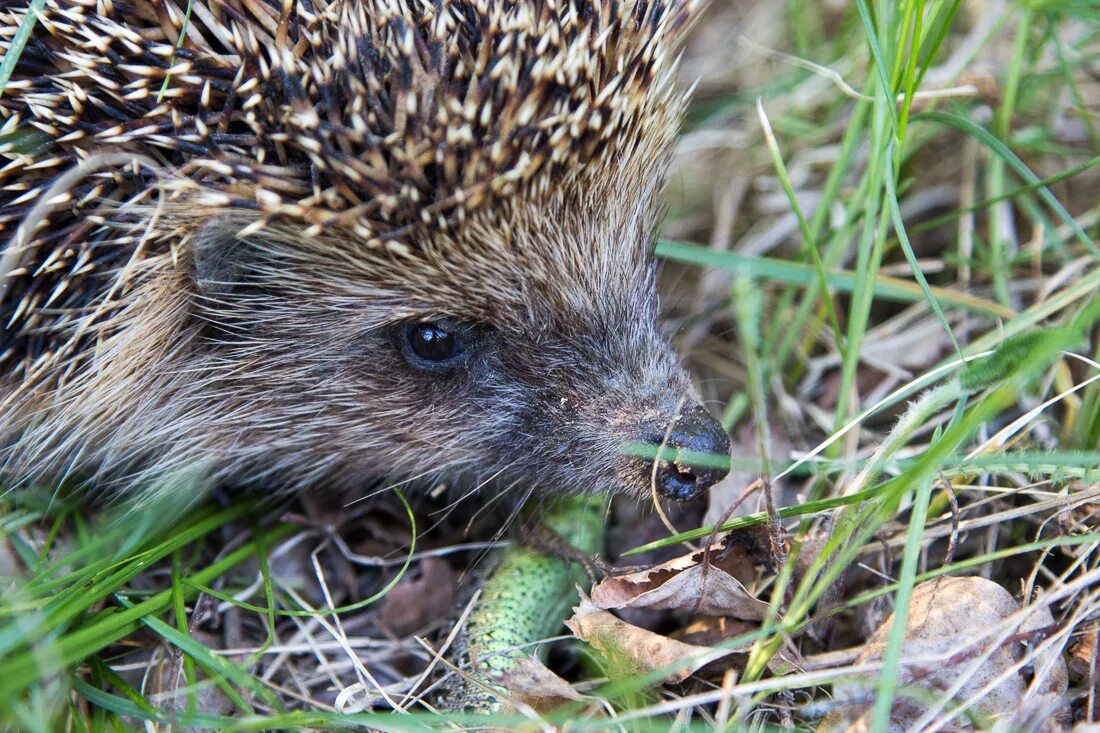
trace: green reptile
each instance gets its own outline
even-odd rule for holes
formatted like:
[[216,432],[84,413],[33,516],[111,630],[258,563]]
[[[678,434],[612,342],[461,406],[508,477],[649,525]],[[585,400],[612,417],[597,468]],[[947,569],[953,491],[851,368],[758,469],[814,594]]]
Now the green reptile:
[[550,554],[519,544],[501,550],[496,563],[481,588],[481,593],[449,651],[447,658],[465,674],[453,673],[437,697],[438,706],[446,709],[489,713],[499,711],[508,695],[495,694],[506,672],[515,668],[519,659],[528,657],[545,660],[546,646],[537,643],[556,634],[578,598],[577,587],[588,585],[589,575],[579,562],[564,560],[559,556],[590,557],[602,550],[604,544],[606,499],[601,497],[573,497],[556,502],[539,522],[568,545],[567,552]]

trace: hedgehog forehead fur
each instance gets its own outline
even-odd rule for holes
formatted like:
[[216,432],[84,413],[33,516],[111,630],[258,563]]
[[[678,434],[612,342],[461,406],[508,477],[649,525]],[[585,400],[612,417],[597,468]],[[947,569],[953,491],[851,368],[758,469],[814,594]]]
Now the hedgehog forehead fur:
[[[656,328],[651,243],[657,212],[654,204],[684,101],[671,85],[675,48],[703,0],[157,0],[48,0],[0,101],[0,236],[0,319],[0,457],[9,467],[46,466],[137,476],[151,456],[164,464],[208,461],[225,480],[256,483],[277,472],[283,485],[300,486],[339,474],[354,486],[372,449],[382,470],[408,477],[442,456],[482,477],[522,463],[521,475],[565,486],[642,492],[644,484],[622,460],[621,444],[696,395]],[[480,341],[477,363],[443,381],[412,373],[382,332],[415,319],[451,319]],[[28,8],[0,7],[0,49],[7,53]]]

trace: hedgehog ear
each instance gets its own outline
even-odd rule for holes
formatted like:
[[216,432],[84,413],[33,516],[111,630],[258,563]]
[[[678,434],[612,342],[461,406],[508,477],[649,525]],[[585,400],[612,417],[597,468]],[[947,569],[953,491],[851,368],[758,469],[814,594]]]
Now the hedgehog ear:
[[251,288],[249,273],[256,256],[255,247],[247,239],[237,236],[241,226],[219,219],[204,224],[192,241],[191,254],[196,291],[204,299],[224,301]]

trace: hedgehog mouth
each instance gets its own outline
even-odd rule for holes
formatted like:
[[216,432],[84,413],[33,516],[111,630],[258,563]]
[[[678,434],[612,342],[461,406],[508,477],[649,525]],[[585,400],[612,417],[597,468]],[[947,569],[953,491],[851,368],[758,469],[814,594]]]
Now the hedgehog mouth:
[[675,473],[675,479],[686,484],[693,485],[697,484],[700,478],[695,471],[688,467],[674,461],[675,462],[661,462],[661,468]]
[[720,424],[700,405],[680,413],[662,432],[651,431],[644,446],[653,449],[650,457],[642,462],[652,489],[663,498],[679,501],[687,501],[697,498],[725,477],[729,471],[730,442],[727,434]]

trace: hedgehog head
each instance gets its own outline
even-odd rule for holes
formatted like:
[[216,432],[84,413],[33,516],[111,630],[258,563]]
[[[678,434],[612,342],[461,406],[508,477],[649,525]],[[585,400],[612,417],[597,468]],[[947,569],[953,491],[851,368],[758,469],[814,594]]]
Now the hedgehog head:
[[[675,46],[696,8],[694,0],[555,0],[489,3],[475,0],[358,0],[353,2],[222,5],[232,14],[195,13],[179,47],[149,41],[155,32],[96,20],[116,56],[161,54],[173,64],[121,64],[130,84],[96,88],[97,106],[142,105],[142,120],[81,133],[84,146],[108,140],[123,149],[169,156],[147,201],[115,211],[157,255],[111,295],[120,304],[105,321],[96,358],[121,363],[144,327],[165,344],[163,318],[142,318],[142,308],[168,310],[164,293],[172,293],[171,367],[152,365],[170,384],[134,423],[157,411],[164,427],[188,422],[225,481],[282,485],[324,482],[353,486],[374,470],[398,479],[451,478],[563,491],[694,497],[725,473],[685,457],[658,463],[631,455],[630,444],[661,444],[696,453],[728,453],[728,438],[706,411],[658,327],[652,242],[658,210],[655,200],[683,102],[669,84]],[[91,43],[73,66],[91,75],[110,54]],[[90,370],[86,390],[111,368]]]

